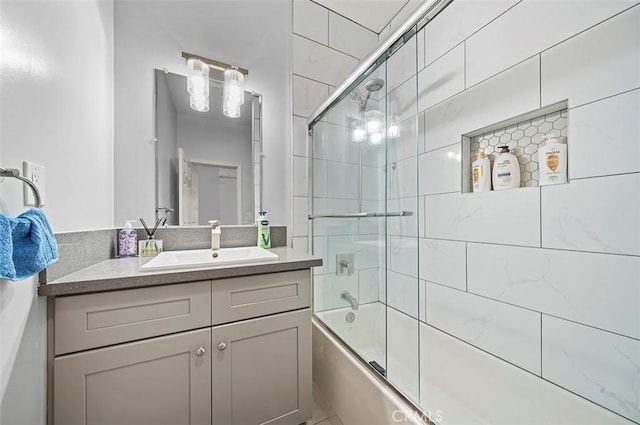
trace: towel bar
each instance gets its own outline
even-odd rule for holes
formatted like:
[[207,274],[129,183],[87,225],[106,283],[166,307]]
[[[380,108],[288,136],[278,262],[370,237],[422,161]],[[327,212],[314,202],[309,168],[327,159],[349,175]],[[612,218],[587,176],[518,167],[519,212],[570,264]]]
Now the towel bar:
[[39,191],[36,185],[31,181],[21,176],[19,170],[15,169],[7,169],[0,167],[0,178],[8,177],[15,178],[22,181],[30,187],[34,193],[35,201],[35,206],[40,209],[41,206],[41,199]]

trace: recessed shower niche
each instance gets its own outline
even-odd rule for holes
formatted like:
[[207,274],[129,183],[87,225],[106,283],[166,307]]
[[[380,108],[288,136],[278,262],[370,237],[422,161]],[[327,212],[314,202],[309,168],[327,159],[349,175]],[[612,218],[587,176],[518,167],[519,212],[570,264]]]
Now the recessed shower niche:
[[520,187],[535,187],[539,185],[539,174],[538,151],[546,136],[568,136],[568,101],[562,101],[512,118],[495,123],[462,135],[462,192],[472,192],[472,179],[471,168],[478,152],[483,152],[491,161],[491,170],[500,152],[499,146],[508,146],[511,153],[517,157],[520,170]]

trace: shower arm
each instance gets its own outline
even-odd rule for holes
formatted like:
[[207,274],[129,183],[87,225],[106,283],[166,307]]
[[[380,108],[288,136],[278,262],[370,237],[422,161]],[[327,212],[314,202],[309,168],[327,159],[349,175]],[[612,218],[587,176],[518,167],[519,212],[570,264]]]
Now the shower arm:
[[20,176],[19,170],[15,169],[7,169],[0,167],[0,178],[8,177],[17,179],[22,181],[30,187],[34,194],[35,200],[35,206],[39,209],[41,206],[41,197],[38,189],[36,185],[31,181],[24,177]]
[[308,216],[309,219],[330,218],[359,218],[392,217],[412,216],[414,212],[406,211],[400,211],[398,212],[365,212],[349,213],[327,214],[312,214]]
[[375,50],[362,60],[359,64],[333,92],[330,96],[323,101],[309,116],[307,120],[307,126],[309,126],[317,120],[329,107],[333,105],[352,84],[363,74],[373,66],[381,55],[382,55],[400,39],[415,25],[424,19],[430,20],[454,0],[426,0],[412,15]]

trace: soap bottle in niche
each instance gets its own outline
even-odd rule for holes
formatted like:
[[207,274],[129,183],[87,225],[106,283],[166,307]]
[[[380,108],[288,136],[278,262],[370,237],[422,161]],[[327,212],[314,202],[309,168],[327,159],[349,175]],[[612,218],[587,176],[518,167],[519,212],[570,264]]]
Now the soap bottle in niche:
[[567,183],[567,146],[566,142],[567,138],[563,136],[553,135],[548,135],[538,149],[539,175],[539,186]]
[[476,154],[476,160],[472,164],[472,172],[473,192],[491,191],[491,182],[490,159],[485,156],[484,152],[480,151]]
[[135,220],[130,220],[126,222],[125,228],[121,229],[119,233],[118,244],[118,253],[120,257],[129,257],[137,255],[137,251],[138,239],[136,230],[132,227]]
[[516,156],[509,152],[509,146],[499,146],[500,154],[494,162],[493,171],[493,186],[494,190],[499,190],[517,188],[520,186],[520,168]]
[[259,211],[258,230],[258,238],[257,245],[262,248],[271,248],[270,233],[270,228],[268,219],[266,211]]

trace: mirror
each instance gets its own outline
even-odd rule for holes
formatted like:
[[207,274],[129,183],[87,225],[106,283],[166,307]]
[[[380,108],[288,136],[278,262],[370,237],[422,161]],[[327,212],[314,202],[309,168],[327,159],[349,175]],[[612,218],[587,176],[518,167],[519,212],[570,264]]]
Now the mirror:
[[222,83],[210,79],[209,112],[199,112],[190,108],[186,77],[160,70],[155,70],[156,182],[156,218],[166,219],[168,225],[207,225],[210,219],[220,219],[222,225],[254,224],[256,213],[260,210],[262,153],[261,134],[261,95],[245,92],[240,118],[229,118],[222,114]]

